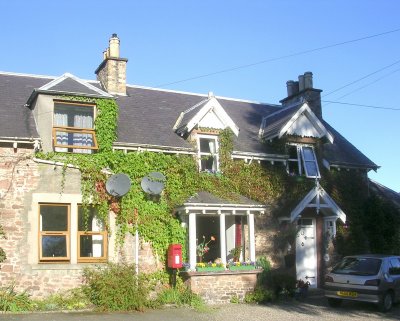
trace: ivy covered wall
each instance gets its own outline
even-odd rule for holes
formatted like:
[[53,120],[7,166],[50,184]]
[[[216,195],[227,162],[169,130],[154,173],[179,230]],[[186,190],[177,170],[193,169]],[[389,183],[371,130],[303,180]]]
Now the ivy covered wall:
[[[136,152],[126,153],[112,150],[112,144],[116,139],[118,112],[118,107],[115,101],[110,99],[93,99],[74,97],[61,97],[65,99],[94,102],[97,106],[98,112],[95,125],[99,149],[95,154],[38,153],[36,157],[48,160],[54,160],[77,166],[81,171],[83,203],[87,205],[91,202],[99,208],[100,217],[107,218],[110,209],[116,216],[118,241],[122,242],[126,233],[135,233],[136,225],[142,238],[150,242],[160,257],[164,257],[169,244],[174,243],[186,244],[186,236],[178,218],[174,216],[174,209],[198,191],[203,190],[234,201],[238,193],[251,199],[271,206],[272,222],[278,222],[273,219],[283,215],[288,216],[290,212],[315,184],[314,180],[287,175],[285,167],[282,163],[254,162],[248,163],[230,159],[233,146],[233,133],[229,130],[220,131],[220,153],[221,173],[217,175],[198,172],[196,161],[192,155],[171,155],[151,152]],[[369,196],[364,172],[328,170],[323,169],[320,161],[322,176],[321,184],[345,212],[350,224],[339,228],[336,246],[340,254],[356,253],[361,250],[368,251],[388,252],[399,251],[399,233],[400,224],[391,208],[380,200]],[[151,171],[161,171],[167,178],[165,189],[159,201],[152,201],[140,188],[140,180]],[[104,168],[114,173],[125,173],[131,178],[132,186],[129,192],[120,199],[109,196],[105,190],[106,174]],[[398,235],[383,242],[376,242],[377,230],[373,227],[379,218],[380,231],[396,231],[390,235]],[[284,148],[285,140],[273,142],[278,150]]]

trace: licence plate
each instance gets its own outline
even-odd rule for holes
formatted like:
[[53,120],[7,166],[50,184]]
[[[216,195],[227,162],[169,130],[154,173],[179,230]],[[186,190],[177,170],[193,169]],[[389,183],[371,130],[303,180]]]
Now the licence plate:
[[357,292],[343,291],[337,291],[337,295],[339,296],[346,297],[350,297],[355,298],[359,295],[358,294]]

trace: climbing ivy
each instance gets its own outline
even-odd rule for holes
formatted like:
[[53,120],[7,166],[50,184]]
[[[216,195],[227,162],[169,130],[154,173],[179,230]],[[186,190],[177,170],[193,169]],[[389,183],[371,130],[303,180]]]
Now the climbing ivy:
[[[312,180],[287,175],[285,166],[281,163],[272,164],[267,162],[252,161],[248,162],[232,160],[231,156],[233,149],[233,132],[229,129],[219,131],[220,151],[220,175],[198,172],[196,160],[192,155],[173,155],[158,153],[112,151],[112,144],[116,139],[118,112],[118,104],[112,99],[87,98],[72,96],[63,96],[62,99],[94,103],[97,107],[95,126],[99,149],[96,154],[37,153],[36,157],[49,160],[53,160],[75,165],[81,171],[81,188],[84,213],[87,218],[89,205],[96,205],[100,217],[106,222],[111,209],[116,214],[116,228],[115,233],[119,244],[123,243],[126,233],[135,233],[137,228],[142,238],[151,243],[153,248],[160,258],[164,260],[167,247],[172,243],[180,243],[184,245],[186,241],[186,230],[182,228],[178,217],[173,214],[176,207],[183,204],[188,198],[197,192],[203,190],[225,199],[234,201],[241,195],[264,204],[275,205],[277,215],[288,214],[316,183]],[[363,183],[358,179],[350,184],[345,184],[347,188],[354,185],[354,191],[347,191],[342,189],[344,178],[336,173],[325,171],[321,183],[345,211],[354,214],[361,210],[354,202],[354,197],[358,200],[366,200],[357,185]],[[166,177],[165,190],[159,200],[153,200],[144,193],[140,186],[141,179],[152,171],[162,172]],[[107,171],[114,173],[124,173],[130,177],[132,185],[128,193],[121,198],[112,197],[106,193],[105,184],[108,177]],[[65,182],[66,166],[63,167],[63,178]],[[280,148],[284,148],[283,143],[278,143]],[[278,144],[270,141],[269,145]]]

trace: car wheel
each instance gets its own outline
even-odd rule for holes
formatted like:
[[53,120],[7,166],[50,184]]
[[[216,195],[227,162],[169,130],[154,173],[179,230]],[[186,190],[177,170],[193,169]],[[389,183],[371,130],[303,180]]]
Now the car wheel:
[[390,310],[392,308],[393,304],[393,296],[391,292],[386,292],[381,299],[379,303],[379,308],[381,312],[386,312]]
[[334,308],[338,307],[342,304],[342,300],[340,299],[332,298],[328,298],[328,303],[330,307],[334,307]]

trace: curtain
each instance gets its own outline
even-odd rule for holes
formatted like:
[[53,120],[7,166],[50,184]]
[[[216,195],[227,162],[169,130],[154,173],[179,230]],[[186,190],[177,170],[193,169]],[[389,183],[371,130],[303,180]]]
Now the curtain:
[[[74,121],[73,123],[74,127],[92,129],[93,127],[93,117],[89,114],[82,113],[80,114],[75,114],[74,117]],[[73,145],[86,146],[93,146],[93,136],[92,134],[84,133],[74,133],[73,136]],[[90,153],[93,152],[89,149],[74,149],[73,152],[80,153]]]
[[[55,111],[54,118],[54,125],[57,126],[68,126],[68,115],[64,113],[56,112]],[[56,140],[57,144],[62,145],[68,145],[68,133],[64,132],[56,131]],[[66,148],[56,147],[55,150],[57,152],[66,152],[69,150]]]

